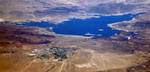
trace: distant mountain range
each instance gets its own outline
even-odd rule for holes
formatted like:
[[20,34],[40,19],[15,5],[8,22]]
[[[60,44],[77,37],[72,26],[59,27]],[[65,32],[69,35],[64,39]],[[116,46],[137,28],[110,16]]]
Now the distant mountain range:
[[148,11],[150,11],[149,5],[150,7],[150,0],[0,0],[0,21],[6,20],[9,21],[49,21],[57,23],[60,22],[67,20],[71,18],[77,18],[81,19],[85,18],[94,17],[101,15],[107,15],[129,13],[150,12]]

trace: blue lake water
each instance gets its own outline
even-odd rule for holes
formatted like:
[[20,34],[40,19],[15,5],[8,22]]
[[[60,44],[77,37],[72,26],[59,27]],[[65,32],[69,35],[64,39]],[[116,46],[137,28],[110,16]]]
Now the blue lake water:
[[71,19],[67,21],[65,21],[61,23],[57,24],[58,25],[48,22],[25,22],[20,25],[29,26],[34,26],[38,27],[49,28],[51,27],[54,33],[55,32],[57,34],[70,35],[74,35],[89,36],[105,37],[109,37],[114,35],[120,32],[119,30],[113,30],[112,28],[108,27],[108,24],[124,21],[128,21],[133,19],[136,15],[137,14],[125,14],[125,15],[109,16],[102,16],[98,18],[94,18],[82,19]]

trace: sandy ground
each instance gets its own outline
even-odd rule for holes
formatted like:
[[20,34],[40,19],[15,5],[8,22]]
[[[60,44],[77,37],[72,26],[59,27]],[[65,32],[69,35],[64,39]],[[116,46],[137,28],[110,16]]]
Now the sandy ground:
[[[41,31],[37,28],[31,29],[33,28],[27,29],[24,27],[20,27],[10,26],[6,26],[6,28],[3,27],[5,26],[0,26],[0,35],[1,33],[0,38],[1,38],[0,43],[0,72],[148,72],[150,66],[149,61],[150,61],[149,57],[150,57],[149,51],[150,45],[148,41],[150,41],[148,39],[143,41],[135,39],[128,40],[114,39],[95,39],[89,38],[71,37],[55,36],[44,32],[44,30]],[[71,56],[61,61],[57,61],[56,59],[42,59],[30,57],[30,56],[26,54],[31,52],[35,49],[40,49],[53,47],[54,46],[62,48],[77,48],[77,50],[74,55]],[[22,33],[16,34],[14,34],[16,30],[21,32]],[[145,38],[147,38],[145,34]]]

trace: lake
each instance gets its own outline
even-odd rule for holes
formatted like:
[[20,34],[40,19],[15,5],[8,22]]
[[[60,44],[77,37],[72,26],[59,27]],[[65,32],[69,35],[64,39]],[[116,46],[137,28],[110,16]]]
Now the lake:
[[119,22],[132,20],[137,14],[126,14],[122,15],[108,16],[101,16],[97,18],[80,19],[69,19],[68,21],[64,21],[64,22],[58,24],[54,24],[50,22],[25,22],[20,25],[27,26],[32,26],[46,28],[53,29],[51,30],[57,34],[70,35],[88,36],[104,37],[110,37],[120,32],[119,30],[115,30],[109,27],[108,28],[108,24],[116,23]]

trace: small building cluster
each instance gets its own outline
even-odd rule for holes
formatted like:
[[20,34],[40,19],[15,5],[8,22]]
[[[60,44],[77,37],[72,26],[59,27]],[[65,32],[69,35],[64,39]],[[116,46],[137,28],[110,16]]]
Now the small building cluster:
[[54,47],[50,48],[38,49],[34,49],[31,54],[30,52],[28,55],[35,58],[44,59],[48,59],[52,58],[53,59],[58,59],[56,60],[61,61],[65,59],[66,59],[71,56],[76,52],[77,48],[61,48],[57,47]]

